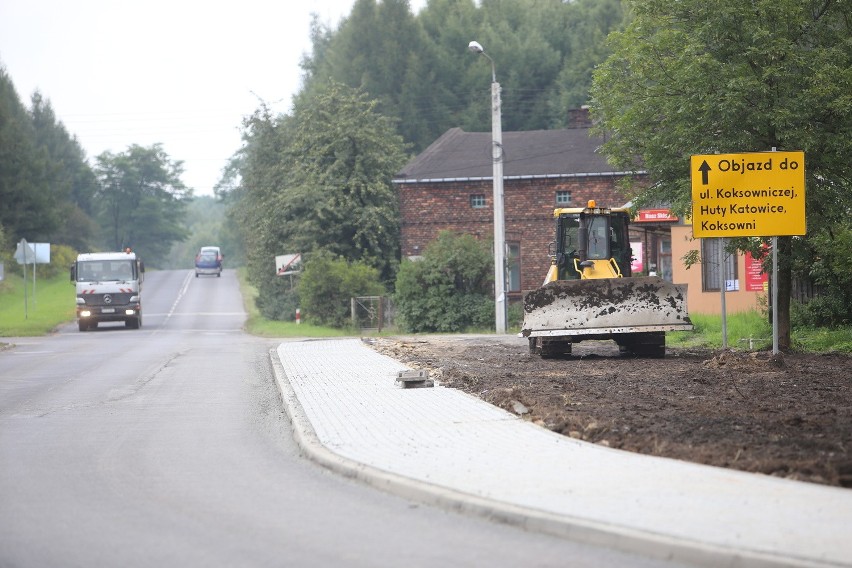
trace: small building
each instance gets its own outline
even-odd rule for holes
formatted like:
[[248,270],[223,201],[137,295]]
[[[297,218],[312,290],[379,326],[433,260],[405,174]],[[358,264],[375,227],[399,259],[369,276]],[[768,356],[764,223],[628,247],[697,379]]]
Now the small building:
[[[587,113],[574,113],[574,128],[503,133],[504,218],[507,253],[509,302],[520,301],[524,292],[541,286],[550,264],[549,245],[554,239],[553,209],[559,207],[582,207],[591,199],[604,208],[629,205],[617,184],[631,173],[614,169],[598,151],[603,139],[591,135]],[[417,258],[442,229],[467,233],[486,240],[493,239],[493,183],[492,136],[490,132],[469,132],[453,127],[406,165],[393,179],[399,193],[401,222],[402,257]],[[634,272],[655,274],[678,283],[689,282],[689,309],[696,313],[719,313],[718,284],[711,281],[716,263],[698,266],[687,271],[680,259],[700,242],[691,240],[691,228],[683,220],[673,216],[665,206],[639,210],[631,228],[631,245],[634,251]],[[757,305],[755,294],[728,299],[729,312],[748,309]],[[741,257],[735,261],[740,276],[749,272]],[[731,282],[729,290],[751,288],[736,277],[738,283]],[[634,172],[633,177],[641,182],[644,172]]]

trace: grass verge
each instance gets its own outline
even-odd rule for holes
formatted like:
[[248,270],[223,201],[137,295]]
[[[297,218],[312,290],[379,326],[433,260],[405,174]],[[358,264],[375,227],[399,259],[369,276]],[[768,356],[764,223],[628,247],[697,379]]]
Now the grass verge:
[[34,292],[32,279],[26,281],[26,296],[22,276],[7,274],[6,279],[0,283],[0,337],[11,337],[40,336],[48,333],[59,325],[75,319],[75,290],[67,275],[59,275],[49,279],[36,279]]
[[[728,348],[738,350],[764,350],[772,348],[772,327],[765,314],[755,310],[727,315],[726,320]],[[852,353],[852,328],[826,329],[796,328],[791,331],[791,339],[794,350],[825,353],[829,352]],[[675,347],[692,347],[718,349],[723,346],[722,315],[690,314],[695,330],[687,332],[671,332],[667,334],[667,345]]]
[[260,315],[255,304],[257,289],[248,282],[245,268],[238,268],[237,273],[241,291],[244,301],[244,308],[248,315],[245,325],[245,330],[250,334],[262,337],[284,338],[295,337],[309,337],[313,338],[357,336],[360,335],[352,330],[341,330],[304,323],[298,324],[294,322],[277,321],[269,320]]

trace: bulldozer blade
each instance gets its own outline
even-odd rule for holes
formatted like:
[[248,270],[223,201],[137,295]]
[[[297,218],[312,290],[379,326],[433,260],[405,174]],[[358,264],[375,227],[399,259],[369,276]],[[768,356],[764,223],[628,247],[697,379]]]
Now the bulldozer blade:
[[657,277],[630,277],[609,279],[564,280],[551,282],[527,294],[524,299],[524,321],[521,335],[529,337],[599,335],[687,330],[693,329],[686,306],[686,285],[672,283]]

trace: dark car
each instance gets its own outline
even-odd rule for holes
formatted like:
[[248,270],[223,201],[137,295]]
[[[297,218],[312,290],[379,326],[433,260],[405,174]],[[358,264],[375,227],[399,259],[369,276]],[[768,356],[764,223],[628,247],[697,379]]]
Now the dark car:
[[196,256],[195,263],[195,276],[198,277],[201,275],[215,275],[220,278],[221,274],[222,268],[221,256],[212,250],[203,250]]

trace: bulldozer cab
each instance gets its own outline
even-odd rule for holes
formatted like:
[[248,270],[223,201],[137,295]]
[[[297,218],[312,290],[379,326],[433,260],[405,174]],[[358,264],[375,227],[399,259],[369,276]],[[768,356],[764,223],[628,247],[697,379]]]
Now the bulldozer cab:
[[524,295],[524,319],[521,335],[529,339],[530,353],[546,357],[569,355],[573,344],[584,340],[612,339],[617,343],[621,352],[639,356],[663,357],[665,353],[665,331],[693,329],[686,308],[686,285],[677,285],[657,277],[634,277],[631,272],[632,253],[628,232],[629,215],[627,210],[597,207],[594,201],[589,201],[588,207],[555,209],[556,239],[549,249],[551,264],[542,286]]
[[555,211],[557,229],[555,259],[558,271],[557,280],[593,279],[631,276],[631,260],[632,252],[629,245],[628,226],[628,215],[626,211],[595,207],[592,201],[586,209],[559,209]]

